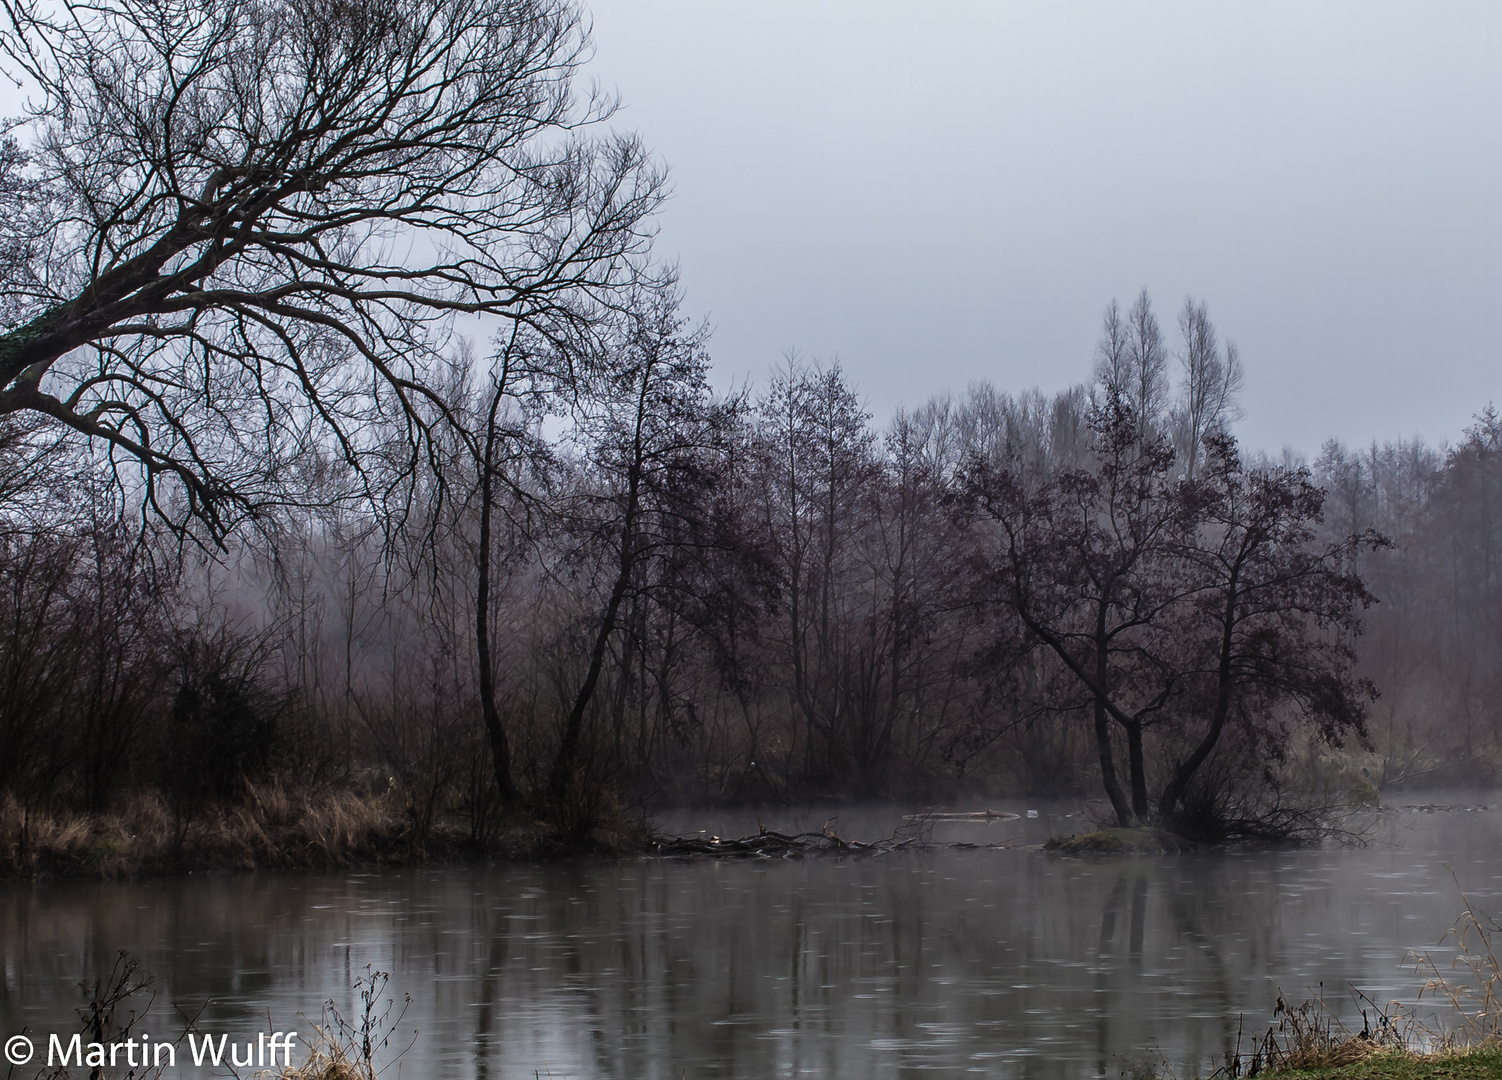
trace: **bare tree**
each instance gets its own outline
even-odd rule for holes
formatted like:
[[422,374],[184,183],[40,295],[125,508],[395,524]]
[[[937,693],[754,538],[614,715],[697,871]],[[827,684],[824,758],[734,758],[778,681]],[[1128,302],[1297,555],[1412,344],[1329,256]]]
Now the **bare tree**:
[[121,0],[60,6],[17,0],[6,4],[0,39],[10,72],[39,94],[15,142],[0,147],[0,293],[6,296],[0,340],[0,414],[41,413],[141,473],[147,504],[172,521],[194,516],[220,536],[248,511],[306,494],[300,459],[315,444],[358,465],[371,442],[367,422],[382,413],[404,417],[408,448],[399,473],[422,467],[432,425],[449,410],[431,383],[458,317],[494,316],[553,335],[586,323],[646,266],[649,217],[663,196],[665,178],[633,136],[590,133],[612,113],[611,99],[576,100],[571,84],[588,45],[578,8],[566,0]]
[[[783,769],[791,773],[797,751],[801,750],[803,775],[832,774],[846,734],[847,706],[843,693],[857,578],[857,541],[870,520],[866,494],[879,473],[868,416],[838,364],[827,367],[788,355],[758,405],[757,453],[760,476],[760,516],[776,569],[779,625],[769,629],[777,645],[777,660],[791,708]],[[803,736],[799,739],[797,718],[802,720]]]
[[679,310],[676,289],[658,289],[639,296],[631,310],[621,316],[614,336],[602,343],[608,356],[582,366],[597,373],[575,411],[577,433],[589,455],[586,483],[578,493],[585,542],[580,553],[609,585],[592,623],[586,668],[571,697],[548,781],[547,798],[561,805],[577,775],[586,719],[600,683],[612,637],[617,633],[623,602],[640,588],[643,569],[683,542],[679,525],[698,500],[681,498],[681,489],[700,469],[701,457],[714,451],[726,408],[735,411],[734,401],[722,407],[708,396],[704,329],[688,327]]
[[501,469],[500,446],[508,437],[519,438],[520,434],[506,428],[503,408],[508,388],[509,366],[504,357],[489,393],[477,480],[480,500],[480,510],[476,575],[475,627],[479,691],[482,715],[492,756],[492,768],[502,805],[510,807],[521,798],[512,775],[511,749],[496,699],[494,650],[491,642],[493,529],[498,475]]
[[1224,433],[1232,422],[1240,418],[1239,395],[1244,377],[1236,345],[1228,340],[1222,352],[1205,304],[1187,298],[1178,320],[1184,344],[1180,359],[1182,370],[1179,398],[1172,412],[1172,429],[1186,478],[1194,480],[1199,463],[1205,456],[1204,440],[1209,437]]
[[1176,710],[1184,722],[1158,806],[1159,817],[1172,820],[1191,781],[1216,748],[1229,723],[1239,724],[1257,750],[1273,758],[1281,756],[1290,737],[1290,717],[1303,721],[1324,741],[1336,745],[1351,732],[1364,741],[1369,702],[1376,696],[1373,684],[1355,676],[1354,640],[1362,633],[1361,613],[1376,601],[1353,566],[1359,551],[1385,547],[1388,540],[1370,531],[1318,542],[1325,496],[1306,469],[1247,469],[1231,436],[1220,434],[1208,438],[1204,480],[1178,490],[1197,524],[1179,558],[1179,570],[1191,584],[1184,604],[1170,614],[1177,643],[1183,699]]
[[[1162,572],[1166,553],[1179,543],[1187,526],[1167,474],[1173,456],[1161,438],[1141,447],[1138,423],[1130,403],[1111,396],[1115,406],[1093,408],[1095,468],[1035,472],[978,461],[967,479],[982,513],[995,525],[985,582],[1022,623],[1022,648],[1042,648],[1054,653],[1072,678],[1078,703],[1092,718],[1102,784],[1120,823],[1126,826],[1150,817],[1144,733],[1173,697],[1179,678],[1166,657],[1174,649],[1168,615],[1192,586]],[[1127,784],[1123,786],[1117,769],[1112,727],[1119,728],[1128,741]],[[1073,698],[1067,681],[1060,697]]]
[[[1325,543],[1317,535],[1325,496],[1305,470],[1247,469],[1229,435],[1207,439],[1208,466],[1200,483],[1173,477],[1174,455],[1163,436],[1142,448],[1130,403],[1092,413],[1096,462],[1086,470],[1059,469],[1042,476],[978,461],[970,476],[971,490],[993,529],[988,582],[1025,629],[1019,647],[1054,653],[1068,674],[1049,694],[1092,715],[1102,782],[1119,822],[1178,821],[1186,790],[1234,723],[1266,760],[1281,757],[1297,721],[1331,744],[1352,732],[1363,738],[1372,685],[1356,676],[1352,642],[1361,632],[1360,612],[1374,600],[1352,567],[1355,553],[1385,542],[1374,534],[1347,535]],[[1167,772],[1156,804],[1150,796],[1151,737]],[[1120,780],[1112,728],[1126,736],[1127,784]]]
[[1139,441],[1148,442],[1157,434],[1168,404],[1168,357],[1159,323],[1152,309],[1150,297],[1144,287],[1128,312],[1123,315],[1116,301],[1110,303],[1103,318],[1102,337],[1098,346],[1095,370],[1095,385],[1100,405],[1126,410],[1139,426]]

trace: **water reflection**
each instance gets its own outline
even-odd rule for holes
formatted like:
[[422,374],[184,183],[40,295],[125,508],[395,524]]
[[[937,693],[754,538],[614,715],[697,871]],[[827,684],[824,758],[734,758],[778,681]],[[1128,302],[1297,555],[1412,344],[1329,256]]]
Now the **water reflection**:
[[162,992],[151,1022],[165,1026],[170,1006],[203,1007],[210,1030],[242,1032],[316,1016],[324,998],[351,1007],[349,984],[370,964],[393,973],[392,986],[415,999],[402,1025],[420,1033],[402,1076],[491,1077],[897,1077],[936,1069],[984,1076],[1057,1077],[1111,1073],[1155,1044],[1183,1076],[1218,1060],[1234,1045],[1241,1014],[1250,1033],[1266,1022],[1280,984],[1293,998],[1322,983],[1333,1001],[1352,983],[1380,999],[1414,996],[1419,980],[1400,963],[1410,948],[1433,948],[1460,908],[1445,862],[1480,900],[1502,896],[1502,818],[1492,813],[1406,815],[1386,840],[1367,849],[1207,855],[1074,862],[1021,851],[961,851],[860,861],[651,862],[453,869],[379,874],[208,876],[168,882],[10,886],[0,892],[0,1029],[59,1030],[69,1023],[79,981],[129,947],[155,973]]

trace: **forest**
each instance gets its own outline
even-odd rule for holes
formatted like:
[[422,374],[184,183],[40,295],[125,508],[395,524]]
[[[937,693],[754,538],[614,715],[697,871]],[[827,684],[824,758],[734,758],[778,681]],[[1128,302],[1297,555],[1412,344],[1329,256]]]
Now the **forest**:
[[237,4],[155,6],[115,0],[70,23],[18,6],[0,36],[9,65],[39,93],[28,120],[0,145],[1,260],[6,278],[0,358],[0,785],[10,849],[25,849],[33,820],[149,806],[180,847],[198,822],[272,799],[348,796],[387,808],[419,846],[444,827],[480,846],[519,818],[577,837],[634,807],[823,799],[1081,796],[1122,825],[1156,820],[1205,839],[1297,833],[1320,807],[1409,783],[1496,783],[1502,763],[1502,418],[1487,404],[1455,446],[1410,441],[1271,456],[1235,441],[1243,360],[1195,300],[1164,320],[1145,293],[1105,309],[1096,356],[1080,358],[1080,383],[1053,395],[980,383],[877,418],[862,405],[857,368],[788,353],[756,385],[712,386],[709,332],[684,311],[676,272],[651,250],[667,175],[638,139],[611,128],[615,100],[574,87],[589,41],[580,11],[553,0],[278,5],[273,20]]
[[[1456,447],[1402,441],[1352,450],[1330,442],[1313,463],[1246,453],[1229,437],[1240,359],[1218,343],[1203,305],[1185,304],[1178,344],[1169,343],[1144,293],[1129,312],[1108,308],[1093,380],[1052,396],[979,384],[875,423],[843,369],[789,356],[758,386],[719,396],[708,387],[706,342],[668,305],[633,314],[610,345],[614,368],[558,408],[519,358],[507,384],[474,379],[470,349],[455,358],[452,404],[486,437],[477,456],[456,440],[434,440],[435,470],[415,473],[380,510],[348,508],[357,477],[333,460],[319,463],[323,501],[263,516],[216,547],[187,543],[44,424],[9,431],[4,559],[0,785],[18,806],[103,812],[149,792],[180,818],[262,787],[352,790],[395,798],[420,831],[459,817],[480,838],[512,807],[566,805],[587,817],[620,806],[897,797],[935,802],[968,794],[1101,797],[1104,768],[1121,775],[1105,792],[1123,820],[1176,814],[1209,829],[1266,828],[1287,795],[1343,795],[1357,774],[1375,787],[1496,781],[1502,676],[1502,420],[1488,407]],[[1217,720],[1214,663],[1195,646],[1226,587],[1182,570],[1258,529],[1261,513],[1281,550],[1259,564],[1278,626],[1246,624],[1222,733],[1173,792],[1160,795]],[[1083,537],[1069,527],[1083,504],[1096,521],[1124,520],[1128,540]],[[1070,673],[1070,657],[1108,658],[1110,691]],[[1112,623],[1110,644],[1095,648],[1096,615]],[[1099,740],[1101,698],[1116,742]]]

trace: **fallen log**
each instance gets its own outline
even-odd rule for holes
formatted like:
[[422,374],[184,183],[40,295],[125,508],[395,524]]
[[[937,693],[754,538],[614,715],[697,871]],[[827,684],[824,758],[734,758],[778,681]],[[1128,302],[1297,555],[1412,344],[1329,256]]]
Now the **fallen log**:
[[965,812],[944,812],[928,811],[907,815],[904,819],[904,825],[943,821],[966,821],[1019,820],[1022,816],[1015,813],[986,809],[981,811]]
[[902,835],[902,830],[890,837],[871,843],[845,839],[828,829],[787,834],[762,828],[756,835],[737,838],[696,835],[658,836],[649,841],[648,854],[670,858],[715,857],[800,858],[811,855],[870,857],[906,850],[1007,848],[1021,836],[986,844],[964,843],[932,843],[916,832]]

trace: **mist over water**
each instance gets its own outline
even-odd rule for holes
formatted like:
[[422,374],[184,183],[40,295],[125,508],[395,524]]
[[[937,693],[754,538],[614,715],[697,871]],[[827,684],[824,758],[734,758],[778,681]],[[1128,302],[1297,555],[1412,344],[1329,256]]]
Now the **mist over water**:
[[[148,1029],[156,1040],[178,1026],[172,1008],[201,1009],[200,1028],[241,1034],[293,1026],[309,1036],[326,998],[353,1012],[352,981],[370,966],[391,973],[390,991],[413,997],[392,1041],[403,1046],[402,1077],[885,1077],[921,1068],[983,1076],[1088,1077],[1161,1054],[1183,1075],[1206,1070],[1237,1042],[1266,1030],[1279,989],[1294,1003],[1322,989],[1327,1003],[1360,1029],[1354,986],[1378,1002],[1415,1000],[1422,980],[1403,960],[1414,949],[1449,956],[1439,942],[1462,908],[1448,866],[1480,906],[1502,907],[1502,817],[1495,794],[1451,793],[1394,800],[1453,809],[1397,809],[1375,817],[1368,846],[1071,861],[1028,850],[954,850],[868,859],[654,861],[428,869],[377,873],[198,875],[160,882],[8,885],[0,893],[4,975],[0,1022],[6,1031],[71,1032],[77,1025],[68,988],[108,968],[120,948],[132,951],[157,980]],[[1071,830],[1074,805],[1036,804],[1037,820],[948,826],[940,838],[987,842]],[[827,809],[668,820],[669,828],[707,822],[726,832],[822,825]],[[897,823],[903,808],[858,807],[835,825],[857,839]]]
[[[1419,970],[1448,973],[1464,898],[1502,912],[1502,792],[1502,735],[1502,375],[1493,323],[1502,223],[1499,75],[1491,54],[1502,9],[1051,7],[623,4],[609,0],[375,0],[158,3],[7,5],[0,70],[26,99],[0,139],[0,1055],[22,1076],[142,1076],[134,1050],[184,1034],[257,1051],[317,1043],[307,1075],[454,1078],[1065,1077],[1236,1073],[1285,1001],[1360,1027],[1387,1008],[1441,1031]],[[697,841],[771,828],[878,842],[850,858]],[[1005,816],[903,824],[923,801],[981,793]],[[1154,849],[1142,857],[1063,858],[1043,841],[1120,825],[1068,848]],[[86,1038],[94,1060],[57,1063],[46,1050]],[[167,1075],[202,1075],[182,1053]]]

